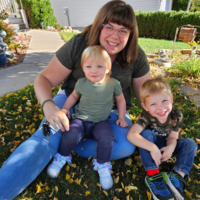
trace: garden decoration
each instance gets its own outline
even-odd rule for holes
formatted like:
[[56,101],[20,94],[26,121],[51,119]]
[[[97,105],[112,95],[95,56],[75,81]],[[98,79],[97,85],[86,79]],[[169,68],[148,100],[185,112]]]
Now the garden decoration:
[[0,31],[0,49],[3,50],[4,50],[5,54],[7,60],[14,58],[15,54],[13,52],[9,52],[8,50],[8,46],[3,40],[4,36],[5,38],[6,36],[7,35],[5,31],[1,30]]
[[[187,24],[189,25],[184,25],[176,28],[176,31],[174,40],[173,51],[172,51],[174,54],[175,41],[176,43],[177,36],[178,34],[178,40],[181,40],[187,43],[192,46],[192,51],[191,55],[196,55],[196,51],[197,49],[195,44],[196,42],[194,40],[196,36],[198,35],[197,28],[200,28],[200,26],[193,25]],[[180,30],[180,32],[178,31]],[[178,33],[179,32],[179,35]],[[194,41],[194,44],[193,42]]]
[[6,58],[5,51],[2,49],[0,49],[0,67],[1,67],[5,66],[6,62]]

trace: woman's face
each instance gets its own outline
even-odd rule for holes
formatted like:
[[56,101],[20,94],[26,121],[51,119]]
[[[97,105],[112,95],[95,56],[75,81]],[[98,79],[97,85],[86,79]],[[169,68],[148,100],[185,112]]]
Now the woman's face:
[[100,35],[99,41],[101,46],[107,51],[110,56],[112,61],[114,61],[118,53],[122,50],[123,50],[127,43],[129,38],[130,32],[127,28],[122,25],[120,25],[113,23],[106,23],[108,24],[104,24],[102,29]]

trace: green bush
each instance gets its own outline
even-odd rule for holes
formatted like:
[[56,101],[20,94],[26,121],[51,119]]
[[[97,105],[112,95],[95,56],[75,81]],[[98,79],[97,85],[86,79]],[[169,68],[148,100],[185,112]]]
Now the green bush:
[[1,11],[0,15],[0,19],[4,20],[8,18],[9,14],[7,11],[8,10],[3,9],[5,10]]
[[[152,38],[159,39],[169,39],[173,40],[175,35],[176,29],[176,28],[184,25],[189,24],[200,26],[200,12],[191,12],[179,11],[180,12],[173,11],[157,11],[149,12],[151,11],[146,12],[139,11],[135,12],[138,24],[139,34],[140,37]],[[200,32],[200,30],[197,29],[197,32]]]
[[172,10],[179,11],[181,10],[186,11],[189,0],[173,0],[172,6]]
[[[54,25],[57,21],[57,19],[55,18],[53,9],[51,8],[51,4],[49,0],[22,0],[23,5],[24,9],[26,12],[30,28],[41,28],[41,24],[39,23],[43,22],[43,27],[46,28],[48,27],[46,26],[54,26]],[[20,6],[20,4],[19,0],[16,1],[18,2]]]
[[[172,9],[173,10],[179,11],[181,10],[186,11],[188,4],[189,0],[173,0]],[[191,3],[189,10],[190,11],[194,12],[196,11],[200,11],[200,0],[192,0]]]
[[0,30],[4,30],[7,34],[7,35],[4,39],[3,37],[3,41],[9,45],[11,41],[11,38],[15,35],[14,30],[8,27],[10,25],[4,22],[2,21],[4,20],[0,20]]

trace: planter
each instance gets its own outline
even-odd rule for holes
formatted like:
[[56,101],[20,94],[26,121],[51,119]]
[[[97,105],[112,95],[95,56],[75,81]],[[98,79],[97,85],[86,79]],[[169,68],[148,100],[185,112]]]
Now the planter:
[[5,66],[6,62],[6,56],[4,50],[0,49],[0,67],[1,67]]

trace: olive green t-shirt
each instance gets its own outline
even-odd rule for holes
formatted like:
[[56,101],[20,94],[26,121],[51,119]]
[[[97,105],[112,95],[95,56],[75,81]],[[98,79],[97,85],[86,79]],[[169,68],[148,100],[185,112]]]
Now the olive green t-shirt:
[[167,121],[163,124],[162,124],[154,117],[150,115],[147,111],[143,110],[136,123],[142,126],[143,129],[148,128],[155,132],[156,137],[161,138],[167,138],[170,132],[172,131],[179,132],[182,126],[183,120],[183,116],[181,112],[175,107],[173,107],[172,110],[169,115]]
[[105,82],[101,83],[94,83],[89,80],[86,78],[80,78],[77,82],[75,86],[75,91],[77,95],[80,95],[80,100],[76,107],[75,108],[75,114],[72,114],[72,118],[78,118],[84,121],[98,122],[100,121],[107,120],[110,114],[111,110],[113,106],[113,100],[115,96],[118,96],[122,94],[122,89],[119,82],[116,79],[110,78]]
[[[72,71],[65,81],[63,85],[62,84],[62,89],[65,89],[65,92],[67,96],[69,96],[73,90],[78,79],[84,77],[85,77],[84,73],[80,65],[82,52],[83,52],[86,46],[86,44],[84,38],[79,34],[77,35],[76,35],[62,46],[56,53],[56,55],[59,61],[67,68]],[[135,62],[134,62],[129,66],[124,69],[115,61],[112,64],[112,72],[111,76],[120,82],[122,89],[126,102],[126,108],[129,110],[132,104],[131,101],[131,89],[132,79],[134,78],[138,78],[145,75],[149,70],[149,64],[147,60],[146,56],[143,50],[138,46],[139,50],[138,57]],[[113,107],[116,108],[116,106]]]

